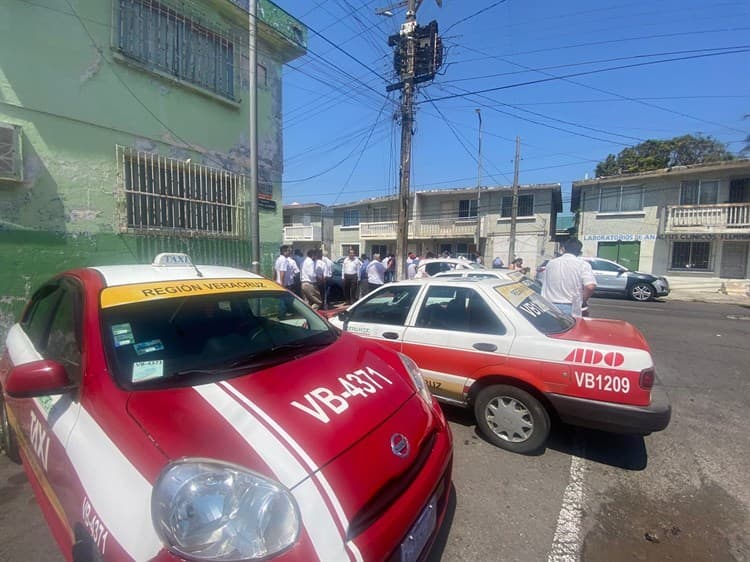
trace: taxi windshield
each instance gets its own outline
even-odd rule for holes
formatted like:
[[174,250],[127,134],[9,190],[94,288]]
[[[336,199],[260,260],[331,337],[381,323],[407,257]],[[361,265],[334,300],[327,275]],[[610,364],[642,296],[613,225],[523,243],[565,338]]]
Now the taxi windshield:
[[109,365],[118,383],[125,388],[164,388],[205,383],[240,375],[291,360],[331,344],[338,335],[319,315],[286,291],[252,291],[176,297],[128,303],[102,308],[102,333]]
[[564,332],[575,326],[575,319],[571,316],[562,312],[525,283],[519,282],[495,286],[495,290],[506,300],[527,320],[538,330],[545,335],[555,334]]

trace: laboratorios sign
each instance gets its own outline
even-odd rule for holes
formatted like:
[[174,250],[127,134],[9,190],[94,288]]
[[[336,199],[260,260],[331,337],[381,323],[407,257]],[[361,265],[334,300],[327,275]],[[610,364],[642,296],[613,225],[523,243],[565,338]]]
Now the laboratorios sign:
[[584,241],[646,241],[661,240],[710,241],[714,240],[729,241],[750,241],[750,233],[678,233],[656,234],[644,234],[621,233],[617,234],[590,234],[582,236]]

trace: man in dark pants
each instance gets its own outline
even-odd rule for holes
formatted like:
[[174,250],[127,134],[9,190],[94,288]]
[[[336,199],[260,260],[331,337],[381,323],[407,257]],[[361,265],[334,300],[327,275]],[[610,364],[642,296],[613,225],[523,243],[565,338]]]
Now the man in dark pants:
[[353,248],[349,248],[348,257],[342,262],[342,271],[344,286],[344,296],[347,304],[351,304],[358,299],[358,289],[359,271],[362,264]]

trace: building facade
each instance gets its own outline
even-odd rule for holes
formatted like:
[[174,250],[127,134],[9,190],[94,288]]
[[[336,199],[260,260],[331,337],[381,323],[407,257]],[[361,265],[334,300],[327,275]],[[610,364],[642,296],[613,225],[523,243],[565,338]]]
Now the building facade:
[[285,205],[283,209],[283,243],[291,246],[295,249],[300,249],[305,256],[309,249],[321,249],[332,255],[333,233],[333,212],[331,208],[317,203],[305,204],[296,204]]
[[251,167],[249,148],[249,20],[247,0],[82,0],[75,2],[4,2],[0,16],[0,262],[0,335],[13,322],[33,288],[56,271],[78,266],[150,262],[158,251],[189,252],[196,262],[248,267],[257,258],[264,273],[270,272],[281,240],[281,72],[283,64],[306,52],[306,28],[268,0],[259,1],[257,20],[257,91],[261,256],[250,256],[248,177]]
[[584,246],[584,254],[612,259],[629,268],[666,276],[673,283],[719,286],[729,280],[747,280],[750,276],[750,160],[737,160],[719,163],[681,167],[573,182],[571,211],[577,211],[577,232]]
[[[473,258],[480,256],[487,265],[498,255],[507,263],[509,257],[512,208],[512,187],[499,187],[452,189],[414,192],[411,196],[407,251],[422,256],[429,252],[439,255],[446,251],[452,255]],[[398,197],[394,195],[333,206],[333,254],[345,257],[350,247],[355,248],[358,254],[395,254],[397,233]],[[518,192],[515,245],[515,254],[523,258],[526,265],[532,267],[553,254],[556,215],[562,209],[560,184],[520,185]]]

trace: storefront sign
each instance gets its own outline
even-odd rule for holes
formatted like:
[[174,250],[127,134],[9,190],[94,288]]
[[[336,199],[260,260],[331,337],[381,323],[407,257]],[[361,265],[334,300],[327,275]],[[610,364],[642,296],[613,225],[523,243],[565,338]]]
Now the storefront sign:
[[584,241],[634,241],[657,240],[690,240],[709,241],[713,240],[732,241],[750,241],[750,232],[745,233],[680,233],[654,234],[628,234],[624,233],[616,234],[590,234],[582,236]]
[[584,241],[632,241],[655,240],[659,237],[655,234],[629,234],[621,233],[619,234],[591,234],[582,236]]

